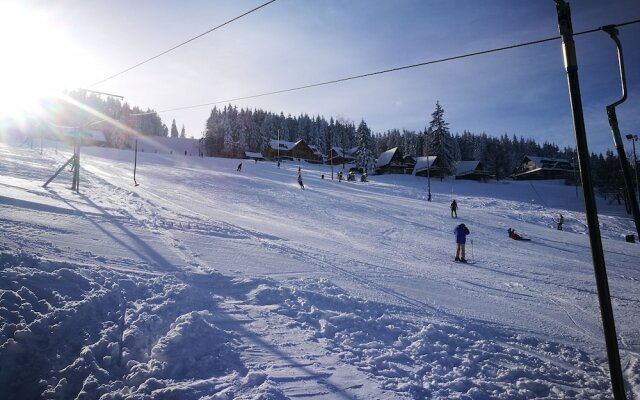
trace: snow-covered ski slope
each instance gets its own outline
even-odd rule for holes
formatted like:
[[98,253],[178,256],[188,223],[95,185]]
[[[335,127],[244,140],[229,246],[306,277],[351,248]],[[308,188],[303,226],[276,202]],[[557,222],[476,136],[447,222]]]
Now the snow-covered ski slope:
[[[371,176],[369,183],[331,181],[331,167],[301,164],[306,191],[297,185],[298,162],[282,163],[243,161],[242,173],[236,171],[239,160],[138,153],[137,179],[141,186],[133,186],[133,152],[110,149],[82,148],[80,193],[70,192],[71,172],[65,171],[45,189],[41,186],[71,155],[48,146],[43,150],[0,144],[0,399],[258,399],[374,399],[413,398],[453,399],[610,398],[608,369],[581,192],[557,182],[477,182],[431,180],[433,201],[426,202],[426,178],[393,175]],[[624,242],[623,235],[633,233],[633,224],[620,205],[599,201],[600,222],[628,398],[640,398],[640,244]],[[453,228],[462,221],[470,228],[466,256],[473,264],[454,263]],[[510,226],[533,241],[509,241],[506,231]],[[451,219],[448,205],[454,197],[459,205],[459,219]],[[564,213],[565,231],[555,230],[555,218]]]

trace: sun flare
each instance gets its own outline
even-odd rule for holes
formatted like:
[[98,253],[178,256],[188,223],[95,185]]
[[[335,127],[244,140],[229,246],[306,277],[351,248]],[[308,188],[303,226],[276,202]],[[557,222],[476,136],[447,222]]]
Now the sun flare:
[[66,88],[73,88],[82,72],[83,56],[68,38],[64,27],[57,23],[51,15],[41,11],[24,7],[17,3],[0,3],[0,47],[3,53],[3,61],[0,68],[0,116],[15,116],[25,112],[36,112],[39,98],[59,93]]

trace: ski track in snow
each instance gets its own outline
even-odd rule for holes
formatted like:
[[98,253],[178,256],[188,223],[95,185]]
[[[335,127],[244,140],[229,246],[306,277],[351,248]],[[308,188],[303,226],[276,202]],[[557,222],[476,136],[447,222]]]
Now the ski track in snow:
[[[518,399],[541,398],[610,398],[608,375],[582,212],[569,203],[551,209],[541,189],[536,195],[541,204],[468,193],[455,195],[462,207],[458,221],[448,217],[449,183],[433,183],[434,200],[427,209],[421,179],[412,177],[373,177],[368,185],[321,181],[311,166],[303,165],[307,191],[299,191],[294,180],[297,168],[285,163],[278,171],[269,163],[247,166],[241,175],[234,172],[236,161],[146,155],[140,159],[138,188],[132,188],[128,151],[90,149],[83,159],[80,195],[64,188],[64,173],[47,189],[38,188],[68,156],[47,151],[41,156],[34,151],[0,144],[0,224],[0,386],[8,399],[49,398],[218,398],[429,398]],[[603,240],[612,247],[607,257],[625,376],[631,397],[640,393],[639,330],[634,322],[640,316],[639,271],[633,261],[640,253],[618,238],[630,222],[614,215],[602,215]],[[452,264],[451,229],[459,221],[470,225],[475,243],[473,265]],[[526,244],[501,239],[510,225],[535,240]],[[555,215],[565,214],[565,233],[553,231]]]

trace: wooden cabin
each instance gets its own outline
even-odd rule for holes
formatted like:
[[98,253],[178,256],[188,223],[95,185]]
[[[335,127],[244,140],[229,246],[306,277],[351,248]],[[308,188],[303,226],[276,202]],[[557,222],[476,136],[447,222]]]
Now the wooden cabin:
[[382,153],[378,158],[374,170],[373,174],[387,174],[385,173],[400,174],[411,173],[406,164],[401,150],[397,147],[396,147]]
[[455,179],[468,180],[486,181],[488,179],[493,177],[490,172],[485,170],[481,162],[479,161],[471,160],[469,161],[459,161],[456,165],[456,172]]
[[263,157],[262,153],[258,152],[253,152],[245,151],[244,156],[245,159],[251,159],[257,161],[264,161],[265,158]]
[[296,142],[289,142],[285,141],[271,140],[267,149],[266,150],[266,158],[273,159],[291,159],[289,160],[301,159],[310,162],[322,162],[322,155],[319,155],[302,139]]
[[417,157],[415,166],[413,170],[413,175],[418,176],[426,177],[428,176],[438,178],[442,178],[447,175],[442,167],[438,156],[433,155],[427,156]]
[[412,172],[414,170],[416,163],[416,157],[407,155],[407,156],[404,157],[404,162],[407,168],[408,169]]
[[339,165],[342,164],[355,164],[355,155],[358,148],[354,148],[346,150],[340,147],[335,146],[330,149],[329,154],[326,160],[325,159],[325,164]]
[[312,151],[314,155],[314,159],[307,160],[312,163],[323,163],[325,159],[325,157],[316,145],[311,145],[309,146]]
[[574,166],[569,160],[541,157],[529,156],[525,156],[522,161],[510,177],[515,180],[535,180],[558,179],[573,179],[575,173]]

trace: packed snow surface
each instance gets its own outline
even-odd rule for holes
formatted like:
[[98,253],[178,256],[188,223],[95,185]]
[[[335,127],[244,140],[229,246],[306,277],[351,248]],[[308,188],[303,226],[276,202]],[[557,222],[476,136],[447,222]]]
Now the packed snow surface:
[[[606,352],[581,191],[560,182],[477,182],[431,179],[432,201],[428,203],[426,178],[395,175],[370,176],[367,183],[332,180],[331,166],[243,161],[242,173],[236,171],[239,160],[138,153],[136,177],[141,186],[133,186],[133,152],[98,148],[82,148],[79,194],[70,190],[71,173],[65,169],[46,189],[41,186],[71,155],[68,149],[45,145],[43,149],[0,143],[0,398],[5,399],[326,399],[452,399],[611,398]],[[635,227],[621,205],[599,197],[599,219],[624,376],[628,398],[640,398],[640,245],[623,240]],[[454,263],[453,227],[464,222],[471,231],[465,248],[470,264]],[[533,240],[525,243],[507,239],[508,227]],[[449,203],[457,199],[459,219],[450,218]],[[560,212],[565,218],[564,231],[554,229]],[[300,166],[306,189],[302,191],[296,181]]]

